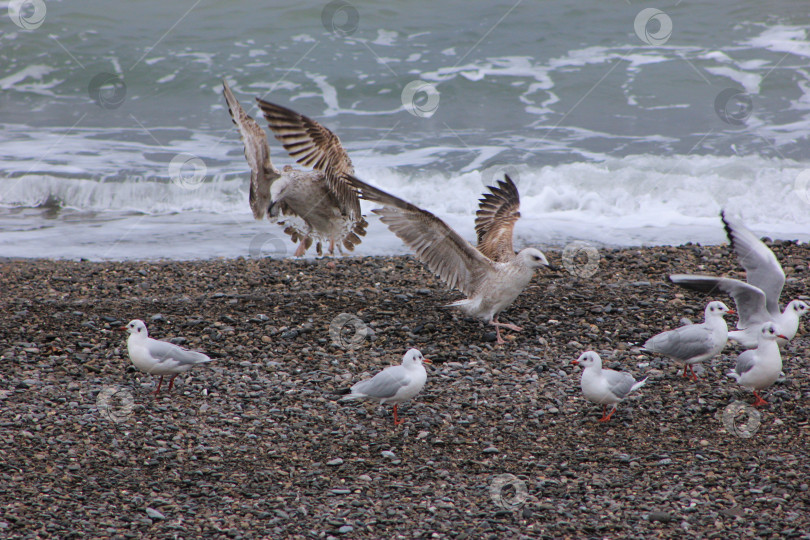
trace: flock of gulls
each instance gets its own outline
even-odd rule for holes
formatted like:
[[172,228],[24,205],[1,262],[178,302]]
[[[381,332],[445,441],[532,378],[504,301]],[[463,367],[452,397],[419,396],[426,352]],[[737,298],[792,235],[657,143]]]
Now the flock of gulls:
[[[281,106],[256,98],[273,134],[296,161],[312,170],[302,170],[287,166],[280,171],[272,164],[265,131],[244,110],[224,80],[222,89],[233,121],[241,135],[251,173],[249,202],[256,220],[267,218],[281,225],[297,247],[294,256],[302,256],[314,243],[320,256],[326,243],[328,254],[353,250],[369,226],[360,211],[360,199],[380,205],[372,211],[435,274],[451,288],[460,290],[467,297],[450,304],[496,328],[497,344],[504,344],[500,328],[520,332],[519,326],[499,321],[499,316],[526,288],[538,267],[552,267],[542,252],[529,246],[516,253],[513,247],[513,229],[520,216],[519,191],[508,175],[482,195],[475,221],[477,245],[473,246],[437,216],[357,178],[351,160],[335,134],[312,119]],[[683,365],[683,375],[698,379],[693,366],[718,356],[731,339],[747,350],[738,355],[735,368],[727,374],[756,396],[755,406],[767,404],[758,392],[770,387],[782,373],[781,347],[797,334],[800,317],[810,309],[802,300],[792,300],[783,311],[779,305],[786,274],[771,250],[738,220],[720,213],[729,242],[746,274],[746,281],[716,276],[675,274],[669,278],[676,285],[709,294],[725,293],[735,301],[736,312],[718,300],[707,303],[703,324],[687,324],[651,337],[643,345],[643,352],[667,357]],[[398,366],[391,366],[345,390],[343,400],[368,399],[394,406],[394,425],[404,422],[398,415],[398,405],[416,396],[428,380],[424,363],[431,363],[418,349],[409,349]],[[150,338],[144,322],[135,319],[122,328],[130,333],[127,343],[130,359],[139,370],[161,377],[155,394],[159,393],[164,377],[170,375],[169,391],[177,375],[211,359],[204,354]],[[571,363],[581,366],[581,388],[586,400],[603,405],[602,423],[610,420],[618,404],[646,383],[624,372],[603,368],[599,354],[588,350]],[[738,314],[737,330],[729,332],[724,316]]]

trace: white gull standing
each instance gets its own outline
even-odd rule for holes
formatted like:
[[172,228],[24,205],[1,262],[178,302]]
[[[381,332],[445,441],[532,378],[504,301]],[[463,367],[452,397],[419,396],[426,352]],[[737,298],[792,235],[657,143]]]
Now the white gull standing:
[[758,347],[761,326],[767,322],[774,322],[780,334],[786,336],[786,340],[792,339],[796,334],[801,316],[810,311],[808,304],[800,300],[793,300],[786,307],[784,311],[780,310],[779,301],[785,282],[785,274],[774,253],[753,233],[738,220],[730,217],[721,211],[721,216],[727,236],[741,264],[745,268],[747,282],[731,278],[713,276],[676,274],[669,277],[672,282],[683,287],[711,294],[719,290],[730,295],[735,301],[739,318],[736,331],[730,332],[728,338],[749,349]]
[[136,319],[129,322],[126,326],[121,328],[130,334],[127,341],[128,353],[133,364],[140,370],[153,375],[159,375],[160,379],[155,394],[160,391],[164,376],[171,375],[168,391],[172,389],[174,380],[178,374],[186,372],[197,364],[210,362],[211,358],[202,353],[189,350],[174,344],[149,338],[145,323],[141,320]]
[[683,376],[687,376],[687,368],[691,373],[693,380],[697,380],[697,376],[694,371],[692,365],[712,358],[721,352],[727,343],[728,335],[728,328],[723,316],[729,313],[735,313],[723,303],[716,300],[708,304],[705,309],[705,318],[703,324],[691,324],[658,334],[647,340],[643,346],[643,350],[663,355],[684,363]]
[[425,385],[427,376],[423,363],[432,363],[429,359],[425,358],[418,349],[412,348],[403,356],[402,364],[398,366],[390,366],[371,378],[356,383],[347,391],[351,393],[340,400],[371,399],[383,404],[393,403],[394,424],[399,425],[405,421],[397,416],[398,404],[409,400],[417,395]]
[[[625,399],[629,394],[642,386],[646,383],[647,378],[637,382],[630,374],[616,371],[602,367],[601,357],[595,351],[586,351],[576,360],[572,360],[571,364],[577,364],[583,367],[580,383],[584,396],[591,402],[603,405],[603,414],[599,421],[608,422],[617,408],[617,404]],[[609,415],[607,411],[607,405],[613,405]]]
[[251,169],[251,177],[249,201],[255,219],[262,219],[267,216],[285,227],[284,232],[290,236],[293,242],[300,242],[295,252],[295,257],[302,256],[315,240],[317,253],[322,256],[322,242],[329,242],[328,253],[333,256],[335,245],[342,253],[342,246],[351,252],[365,233],[367,224],[360,212],[359,200],[354,192],[342,179],[341,173],[354,171],[352,162],[335,134],[315,121],[286,108],[258,99],[258,103],[276,137],[294,158],[301,164],[311,166],[316,170],[305,171],[286,166],[281,172],[272,164],[265,131],[243,109],[224,80],[223,91],[233,122],[238,127],[244,143],[246,159]]
[[550,266],[544,254],[535,248],[525,248],[515,254],[512,242],[514,225],[519,217],[519,200],[517,188],[508,176],[495,187],[488,187],[491,193],[484,196],[477,212],[476,229],[478,236],[478,248],[474,247],[435,215],[372,186],[351,175],[346,175],[347,180],[359,193],[362,199],[382,204],[382,208],[373,210],[395,235],[414,251],[418,259],[424,263],[450,287],[460,289],[468,298],[448,304],[460,308],[468,314],[496,327],[497,344],[505,343],[500,334],[501,326],[518,332],[523,329],[515,325],[499,322],[499,313],[508,307],[527,286],[539,266]]
[[741,386],[752,390],[757,400],[752,404],[756,406],[768,404],[757,392],[770,386],[778,379],[782,369],[782,362],[777,339],[787,339],[784,335],[779,334],[777,327],[773,322],[767,322],[761,326],[758,338],[758,348],[745,351],[739,355],[734,371],[730,371],[727,375],[734,378]]

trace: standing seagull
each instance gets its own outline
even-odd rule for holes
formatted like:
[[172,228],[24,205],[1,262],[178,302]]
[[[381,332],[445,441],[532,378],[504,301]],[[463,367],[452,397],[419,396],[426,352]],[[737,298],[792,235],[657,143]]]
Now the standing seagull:
[[127,343],[130,360],[140,370],[153,375],[161,375],[155,394],[159,392],[162,384],[164,375],[171,375],[168,391],[172,389],[174,380],[178,374],[188,371],[195,365],[212,361],[209,357],[203,353],[192,351],[170,343],[149,338],[145,323],[141,320],[136,319],[131,321],[121,329],[129,332]]
[[734,378],[741,386],[752,390],[756,398],[754,406],[768,404],[757,392],[770,386],[778,379],[782,369],[782,362],[777,339],[786,337],[778,333],[777,326],[771,322],[762,324],[758,339],[758,347],[753,350],[747,350],[740,354],[737,360],[735,370],[728,373],[727,375]]
[[[644,385],[647,378],[637,382],[631,375],[602,367],[601,357],[594,351],[586,351],[576,360],[572,360],[571,364],[578,364],[584,367],[581,376],[581,388],[586,398],[591,402],[603,405],[603,414],[599,421],[604,422],[609,421],[615,411],[619,402],[623,401],[630,393]],[[607,412],[607,404],[612,404],[613,406],[609,414]]]
[[508,176],[496,187],[490,187],[491,194],[484,195],[475,223],[479,241],[478,250],[440,219],[432,214],[368,184],[350,175],[346,175],[348,182],[358,190],[362,199],[383,204],[382,208],[373,210],[395,235],[416,252],[416,257],[449,286],[461,290],[468,298],[448,304],[459,307],[468,314],[496,327],[497,344],[505,343],[500,334],[501,326],[518,332],[523,329],[515,325],[499,322],[499,313],[508,307],[526,287],[534,274],[534,270],[541,266],[550,266],[544,254],[535,248],[525,248],[515,255],[512,245],[513,228],[520,214],[517,188]]
[[394,425],[400,425],[405,419],[399,419],[397,413],[399,404],[411,399],[419,393],[426,383],[427,375],[423,363],[432,363],[429,359],[425,358],[419,350],[412,348],[404,356],[401,365],[388,367],[373,377],[359,382],[351,387],[350,394],[342,398],[341,401],[360,399],[371,399],[377,401],[381,404],[393,403]]
[[706,306],[704,323],[687,325],[655,335],[645,342],[643,350],[663,355],[684,363],[683,376],[687,376],[687,367],[694,381],[698,379],[691,365],[710,359],[722,351],[727,343],[728,335],[727,323],[723,318],[726,313],[735,313],[723,303],[715,300]]
[[774,322],[780,334],[786,336],[787,341],[794,337],[798,329],[800,317],[810,310],[810,306],[803,301],[794,300],[789,303],[783,312],[779,309],[779,301],[785,282],[785,274],[774,253],[755,235],[738,220],[729,217],[722,211],[721,216],[727,236],[741,264],[745,268],[747,283],[736,279],[712,276],[676,274],[669,277],[672,282],[683,287],[711,294],[719,290],[729,294],[735,301],[739,318],[736,331],[730,332],[728,338],[749,349],[758,347],[760,330],[765,322]]
[[[246,159],[251,169],[250,204],[255,219],[262,219],[267,215],[281,225],[286,225],[284,230],[294,242],[301,242],[295,252],[296,257],[302,256],[315,240],[317,253],[322,256],[322,242],[329,241],[328,253],[333,256],[335,245],[342,252],[341,245],[351,252],[361,241],[359,236],[364,236],[367,224],[360,212],[359,200],[353,191],[342,179],[341,173],[354,171],[350,158],[336,135],[312,119],[280,106],[258,99],[258,103],[276,137],[299,163],[311,166],[316,170],[304,171],[287,166],[280,172],[273,166],[265,132],[242,108],[224,80],[223,91],[233,122],[238,127],[244,143]],[[279,216],[292,218],[288,222]]]

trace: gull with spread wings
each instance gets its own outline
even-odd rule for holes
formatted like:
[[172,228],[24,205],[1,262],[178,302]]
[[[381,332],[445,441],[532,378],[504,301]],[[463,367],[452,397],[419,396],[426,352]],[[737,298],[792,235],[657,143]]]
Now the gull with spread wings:
[[283,226],[293,242],[300,242],[294,256],[302,256],[315,240],[318,255],[322,255],[322,242],[329,242],[328,253],[333,256],[336,245],[342,254],[342,246],[351,252],[366,232],[367,223],[360,212],[359,200],[353,190],[343,179],[342,174],[354,172],[351,160],[335,134],[315,121],[284,107],[267,102],[257,98],[258,104],[275,136],[298,163],[313,167],[310,171],[296,169],[288,165],[280,171],[272,164],[266,134],[253,118],[248,116],[224,80],[223,91],[233,122],[239,129],[245,148],[245,157],[251,169],[250,204],[255,219],[262,219],[266,216]]
[[504,343],[500,331],[501,326],[518,332],[523,329],[515,325],[499,322],[499,313],[508,307],[526,287],[534,275],[534,270],[541,266],[550,266],[544,254],[535,248],[525,248],[516,254],[512,242],[514,225],[520,216],[518,189],[508,176],[496,186],[491,186],[480,202],[475,223],[479,246],[474,247],[440,219],[432,214],[366,183],[349,174],[345,174],[346,181],[355,188],[363,199],[382,204],[382,208],[373,210],[395,235],[414,251],[418,259],[424,263],[450,287],[460,289],[468,298],[448,304],[460,308],[468,314],[496,327],[497,343]]

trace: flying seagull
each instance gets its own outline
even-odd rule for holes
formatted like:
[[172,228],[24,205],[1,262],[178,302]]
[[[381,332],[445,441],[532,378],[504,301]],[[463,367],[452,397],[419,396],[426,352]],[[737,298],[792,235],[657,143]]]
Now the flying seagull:
[[179,374],[187,371],[197,364],[210,362],[211,358],[202,353],[189,350],[171,343],[150,338],[145,323],[141,320],[136,319],[129,322],[126,326],[121,328],[130,334],[127,341],[128,352],[131,361],[139,370],[154,375],[159,375],[160,379],[155,394],[159,393],[165,375],[171,375],[168,391],[172,389],[174,380]]
[[315,240],[317,255],[323,255],[322,242],[328,242],[328,254],[334,255],[335,246],[342,253],[342,246],[351,252],[364,235],[367,224],[360,212],[359,200],[353,190],[342,180],[342,174],[354,172],[352,162],[335,134],[315,121],[286,108],[258,99],[258,103],[276,137],[299,164],[310,166],[315,170],[300,170],[286,165],[281,172],[271,162],[270,151],[265,132],[244,110],[224,80],[223,91],[233,122],[239,129],[245,148],[245,156],[251,170],[250,204],[255,220],[267,217],[285,227],[284,232],[299,244],[294,255],[302,256]]
[[[630,374],[609,369],[602,367],[602,359],[595,351],[586,351],[576,360],[572,360],[571,364],[577,364],[583,367],[581,378],[581,388],[585,397],[591,402],[603,405],[603,414],[599,421],[608,422],[616,410],[618,403],[624,400],[629,394],[642,386],[646,383],[647,378],[637,382]],[[609,404],[613,406],[608,415],[607,408]]]
[[533,276],[536,267],[550,266],[544,254],[535,248],[525,248],[516,254],[512,246],[513,227],[519,216],[519,199],[517,189],[508,175],[482,198],[476,221],[479,242],[478,248],[474,247],[440,219],[431,213],[370,185],[347,173],[347,181],[358,190],[360,198],[381,204],[382,208],[373,210],[395,235],[414,251],[418,259],[424,263],[450,287],[460,289],[468,298],[448,304],[460,308],[468,314],[496,327],[496,337],[499,344],[505,343],[500,334],[501,326],[518,332],[523,329],[515,325],[499,322],[499,313],[508,307],[526,287]]
[[713,301],[706,306],[704,323],[687,325],[655,335],[646,341],[643,346],[643,350],[667,356],[677,361],[684,363],[683,376],[687,376],[687,367],[694,381],[698,379],[691,365],[713,358],[726,346],[728,337],[728,327],[723,315],[734,312],[721,302]]
[[397,366],[391,366],[378,373],[373,377],[354,384],[349,391],[350,393],[341,399],[341,401],[360,399],[372,399],[382,404],[393,403],[394,425],[400,425],[405,419],[399,419],[397,414],[398,404],[405,402],[416,396],[422,389],[426,383],[427,375],[423,363],[432,363],[429,359],[425,358],[418,349],[409,349],[403,357],[401,365]]
[[741,264],[745,268],[747,282],[731,278],[701,275],[674,274],[669,277],[672,282],[683,287],[711,294],[721,291],[730,295],[735,301],[739,318],[736,331],[730,332],[728,337],[748,349],[757,348],[759,341],[760,330],[765,322],[775,323],[779,333],[789,340],[794,337],[798,329],[800,317],[810,310],[808,304],[800,300],[792,300],[783,311],[779,309],[779,301],[785,282],[785,274],[774,253],[755,235],[738,220],[730,217],[721,211],[721,216],[727,236]]

